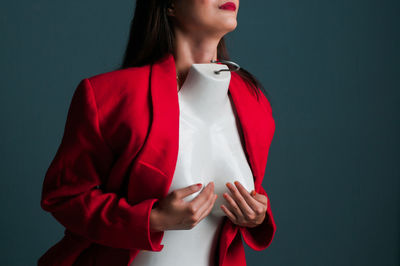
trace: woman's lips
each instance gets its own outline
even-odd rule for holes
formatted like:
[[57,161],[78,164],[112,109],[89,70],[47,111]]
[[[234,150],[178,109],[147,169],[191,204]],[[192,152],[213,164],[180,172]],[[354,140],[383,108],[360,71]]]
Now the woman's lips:
[[222,9],[235,11],[236,9],[236,5],[232,2],[227,2],[225,3],[218,8]]

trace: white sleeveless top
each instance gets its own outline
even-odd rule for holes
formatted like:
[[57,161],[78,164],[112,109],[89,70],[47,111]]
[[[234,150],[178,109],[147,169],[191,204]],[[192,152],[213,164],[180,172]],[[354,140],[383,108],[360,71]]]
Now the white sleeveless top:
[[[239,181],[249,192],[254,189],[254,182],[252,173],[245,154],[237,123],[233,103],[230,97],[224,112],[224,118],[210,124],[195,118],[197,114],[191,113],[179,90],[178,95],[180,111],[179,128],[179,147],[176,168],[168,194],[174,190],[202,182],[204,188],[210,181],[214,181],[214,193],[219,194],[211,213],[202,220],[193,228],[189,230],[166,230],[161,243],[165,247],[159,252],[141,250],[134,259],[130,266],[210,266],[214,265],[215,256],[217,251],[219,236],[225,214],[220,208],[220,204],[229,205],[223,196],[225,192],[232,195],[226,186],[227,182]],[[187,81],[190,75],[195,76],[197,72],[193,68],[194,64],[190,70],[184,86],[188,86]],[[184,200],[189,201],[195,198],[201,191],[188,196]],[[230,77],[230,72],[226,71],[229,76],[225,86],[229,86]],[[204,65],[212,65],[216,64],[200,64]],[[195,78],[191,81],[201,79]]]

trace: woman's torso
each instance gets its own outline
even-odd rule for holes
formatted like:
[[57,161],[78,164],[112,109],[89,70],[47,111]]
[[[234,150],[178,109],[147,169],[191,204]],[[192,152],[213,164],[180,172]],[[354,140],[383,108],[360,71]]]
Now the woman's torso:
[[[238,181],[246,187],[249,191],[254,189],[254,182],[251,170],[247,161],[232,100],[230,97],[223,109],[223,116],[211,125],[199,119],[192,113],[183,99],[178,92],[180,110],[179,129],[179,147],[177,163],[172,182],[168,192],[197,183],[202,183],[204,188],[210,181],[214,181],[215,187],[214,191],[218,196],[211,213],[190,230],[165,230],[162,242],[164,246],[160,252],[141,250],[132,262],[131,266],[160,266],[172,265],[179,266],[183,265],[204,266],[214,265],[220,231],[225,214],[220,208],[221,203],[227,206],[227,202],[223,197],[224,192],[230,193],[225,184],[231,182]],[[186,202],[195,198],[201,191],[184,198]]]

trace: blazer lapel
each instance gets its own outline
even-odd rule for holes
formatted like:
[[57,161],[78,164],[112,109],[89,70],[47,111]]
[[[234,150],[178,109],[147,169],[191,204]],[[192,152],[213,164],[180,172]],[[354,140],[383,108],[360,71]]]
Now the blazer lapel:
[[[176,165],[179,145],[179,105],[177,87],[175,61],[172,53],[169,53],[151,66],[150,81],[150,88],[152,108],[152,119],[150,131],[138,159],[141,166],[137,171],[137,175],[142,169],[142,175],[147,175],[150,168],[152,178],[148,178],[147,182],[151,183],[151,190],[143,191],[148,196],[159,197],[160,194],[166,196],[170,187]],[[258,145],[262,139],[263,130],[262,111],[254,96],[251,96],[249,89],[236,73],[232,72],[228,91],[231,95],[237,113],[237,117],[242,130],[245,146],[245,151],[252,171],[256,189],[257,191],[261,184],[260,173],[260,166],[257,162],[257,157],[263,154],[262,150],[263,146]]]
[[252,171],[256,190],[257,192],[261,184],[264,171],[261,162],[264,160],[265,152],[269,150],[267,146],[268,142],[268,132],[267,127],[269,122],[267,117],[261,107],[255,96],[248,85],[245,83],[237,73],[231,71],[232,75],[231,82],[229,88],[229,92],[231,95],[233,101],[240,127],[242,131],[245,144],[244,147],[247,158]]
[[142,179],[146,179],[142,185],[142,194],[146,193],[145,197],[152,197],[157,198],[161,195],[166,196],[170,187],[177,161],[179,142],[179,105],[177,89],[176,72],[174,59],[171,53],[151,65],[149,85],[150,89],[152,110],[151,115],[152,119],[149,133],[138,159],[139,166],[137,167],[136,172]]

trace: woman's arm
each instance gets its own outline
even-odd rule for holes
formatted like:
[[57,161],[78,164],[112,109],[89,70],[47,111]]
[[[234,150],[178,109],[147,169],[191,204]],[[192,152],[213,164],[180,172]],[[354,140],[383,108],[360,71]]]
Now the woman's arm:
[[73,95],[69,109],[63,137],[57,152],[46,173],[42,190],[41,207],[52,214],[58,222],[71,231],[85,237],[94,242],[115,248],[134,249],[142,249],[154,251],[160,251],[164,246],[160,244],[163,237],[164,232],[150,230],[150,215],[153,205],[158,199],[148,199],[132,206],[123,198],[114,193],[103,193],[99,187],[106,178],[113,163],[113,153],[103,138],[100,129],[97,108],[93,91],[89,79],[84,79],[79,84]]

